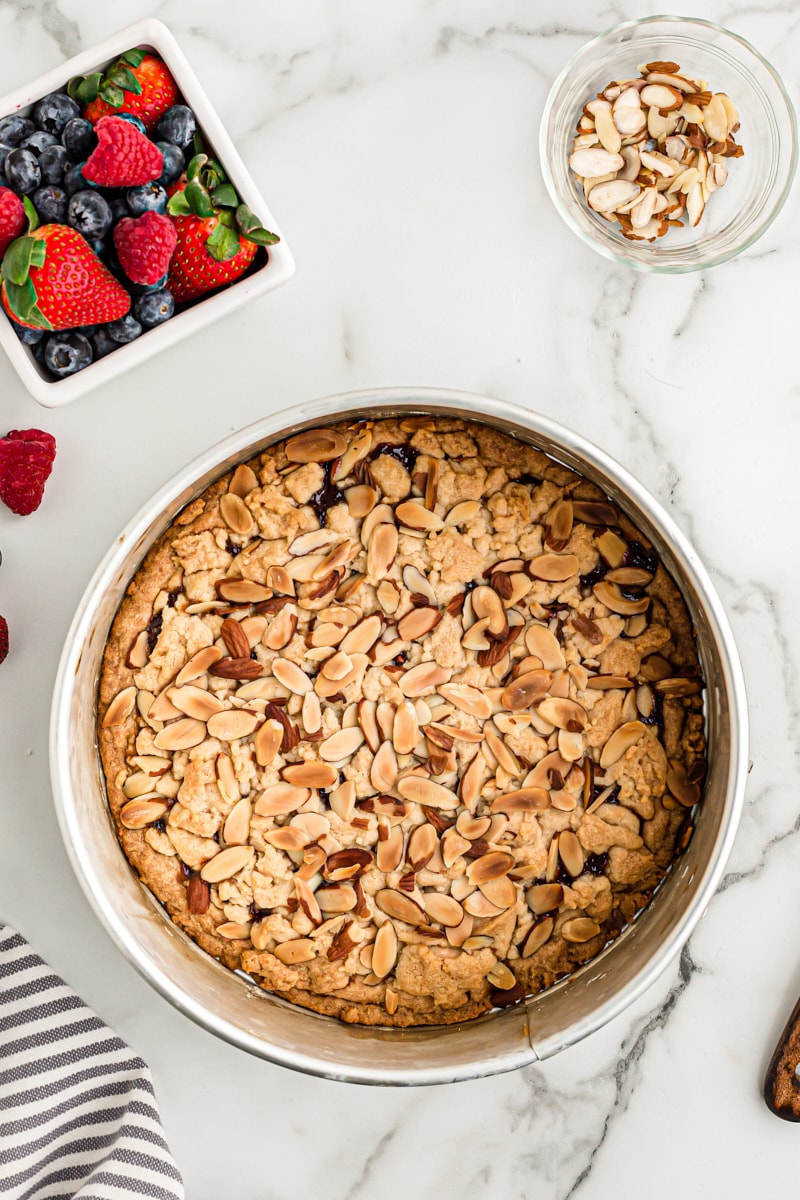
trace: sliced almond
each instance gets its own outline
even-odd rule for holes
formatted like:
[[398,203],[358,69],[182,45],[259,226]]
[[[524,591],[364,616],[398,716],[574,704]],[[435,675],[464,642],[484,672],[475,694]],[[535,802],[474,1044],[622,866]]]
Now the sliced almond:
[[370,537],[367,554],[367,575],[371,580],[376,582],[381,580],[385,577],[394,561],[398,545],[398,530],[394,524],[383,523],[376,525]]
[[444,810],[456,809],[460,802],[458,797],[453,791],[424,776],[409,775],[402,778],[397,782],[396,789],[404,798],[422,805]]
[[542,811],[550,807],[550,795],[543,787],[524,787],[503,794],[494,799],[490,805],[490,811],[497,813],[533,812]]
[[219,661],[222,656],[222,650],[216,646],[208,646],[198,651],[189,659],[178,673],[175,679],[175,684],[180,687],[206,674],[210,666]]
[[137,688],[132,685],[123,689],[112,699],[104,715],[102,723],[103,728],[115,727],[124,723],[132,714],[136,705]]
[[556,910],[562,902],[564,897],[564,887],[558,883],[550,883],[548,884],[539,884],[532,887],[526,892],[526,900],[533,913],[539,915]]
[[333,483],[346,478],[352,472],[353,468],[367,456],[372,447],[373,438],[371,428],[360,428],[356,432],[332,470],[331,475]]
[[397,960],[398,948],[398,938],[394,927],[391,921],[386,921],[380,927],[374,941],[371,965],[372,972],[380,979],[385,978],[393,969]]
[[310,939],[296,938],[276,946],[273,952],[280,962],[286,965],[296,965],[310,961],[316,957],[318,948],[315,942]]
[[582,732],[586,727],[588,718],[585,709],[575,701],[558,697],[548,697],[540,702],[537,706],[537,712],[548,722],[558,729],[567,730],[573,732]]
[[263,722],[256,731],[254,741],[256,760],[259,766],[264,767],[271,764],[279,750],[284,736],[283,724],[275,719],[270,718]]
[[242,499],[234,493],[229,492],[222,495],[219,502],[220,513],[225,523],[235,534],[247,537],[251,535],[256,527],[252,514]]
[[414,641],[427,635],[438,623],[441,619],[441,614],[438,609],[430,606],[422,606],[410,610],[398,623],[397,630],[400,637],[406,641]]
[[149,661],[150,652],[149,649],[149,632],[145,629],[140,632],[134,640],[128,652],[126,659],[126,665],[135,669],[140,669],[145,667]]
[[559,855],[568,873],[574,878],[578,876],[583,872],[584,864],[584,857],[581,845],[575,833],[568,829],[562,831],[558,837],[558,847]]
[[575,174],[585,178],[592,178],[618,171],[623,165],[623,160],[618,152],[609,152],[606,148],[592,147],[575,151],[569,158],[569,166]]
[[228,845],[244,845],[248,842],[250,821],[252,814],[252,807],[249,798],[243,797],[233,806],[224,823],[222,834],[224,842]]
[[338,773],[331,765],[315,760],[310,760],[305,762],[290,765],[282,769],[281,774],[287,782],[302,788],[327,789],[333,786],[338,780]]
[[310,791],[309,787],[287,782],[279,782],[266,788],[255,801],[254,810],[259,816],[272,816],[285,815],[294,812],[304,804],[310,797]]
[[579,569],[579,559],[573,554],[567,554],[545,553],[532,559],[529,564],[529,569],[532,575],[539,579],[552,582],[560,582],[565,581],[577,573]]
[[349,823],[354,815],[355,809],[356,794],[355,783],[350,780],[346,780],[330,792],[328,798],[331,810],[345,823]]
[[626,753],[628,749],[635,745],[646,731],[646,727],[641,721],[631,721],[619,726],[606,742],[600,755],[600,767],[606,768],[614,764]]
[[342,729],[322,741],[319,746],[319,757],[328,762],[342,762],[351,757],[364,742],[364,734],[359,726]]
[[[619,179],[613,179],[606,182],[597,184],[589,191],[587,199],[590,207],[596,211],[603,213],[612,212],[635,198],[639,194],[640,189],[638,184]],[[597,152],[590,150],[579,152],[589,154]],[[618,165],[622,166],[624,160],[617,156],[620,161]]]
[[594,594],[600,602],[613,612],[626,616],[645,612],[649,608],[650,600],[648,595],[636,600],[631,600],[625,597],[618,586],[601,580],[593,588]]
[[431,661],[421,663],[405,672],[398,682],[398,686],[405,697],[417,697],[430,694],[439,688],[450,679],[452,672]]
[[445,927],[458,927],[464,919],[464,911],[459,903],[451,896],[441,892],[430,891],[423,894],[423,905],[430,919]]
[[436,831],[432,825],[427,822],[416,827],[412,832],[409,838],[407,850],[407,859],[412,871],[416,872],[425,868],[433,857],[438,845],[438,840]]
[[601,932],[601,928],[592,918],[578,917],[565,922],[560,931],[565,941],[573,943],[581,944],[591,940]]
[[232,846],[222,850],[206,863],[200,871],[201,878],[209,884],[218,883],[231,877],[251,865],[254,859],[254,849],[249,846]]
[[503,636],[507,629],[507,619],[504,605],[501,598],[495,589],[487,585],[480,585],[471,592],[471,599],[473,612],[477,620],[488,619],[488,632],[498,637]]
[[248,464],[239,464],[234,471],[229,486],[229,492],[242,499],[243,499],[258,486],[258,479],[255,473]]
[[481,506],[477,501],[471,500],[459,502],[448,512],[444,522],[446,526],[459,526],[467,523],[473,520],[480,514]]
[[208,733],[212,736],[229,742],[246,737],[253,733],[261,720],[260,714],[244,709],[230,709],[218,712],[208,718],[207,725]]
[[251,580],[241,579],[222,579],[215,585],[218,596],[222,599],[234,604],[256,604],[271,598],[270,589]]
[[296,591],[294,581],[284,566],[275,564],[268,568],[267,575],[267,582],[268,586],[281,596],[288,596],[293,597]]
[[347,450],[347,442],[340,432],[330,429],[312,429],[297,435],[285,443],[286,458],[291,462],[302,463],[314,462],[319,463],[330,461],[342,455]]
[[553,673],[548,670],[539,669],[524,673],[517,677],[503,692],[503,703],[509,710],[516,711],[527,708],[546,697],[553,682]]
[[393,725],[392,740],[397,754],[409,754],[413,752],[419,738],[419,724],[415,707],[410,700],[404,700],[396,709]]
[[351,911],[356,907],[357,901],[356,893],[352,887],[346,884],[336,884],[331,886],[318,888],[315,892],[315,897],[322,913],[342,913]]
[[469,881],[479,887],[491,880],[507,875],[515,866],[515,860],[514,855],[507,851],[491,851],[476,859],[472,860],[467,868],[466,874]]
[[406,589],[413,595],[423,596],[431,606],[437,607],[437,600],[435,592],[426,576],[416,567],[411,564],[406,564],[403,569],[403,583]]
[[367,653],[372,647],[380,635],[383,625],[382,617],[378,614],[373,614],[361,621],[348,631],[340,644],[340,649],[349,655],[356,653]]
[[488,817],[476,817],[467,811],[463,811],[459,815],[456,821],[456,828],[459,834],[470,841],[479,839],[485,836],[491,824],[491,819]]
[[443,519],[422,504],[415,500],[409,500],[398,504],[395,510],[396,519],[404,525],[412,529],[431,531],[437,531],[442,529],[444,525]]
[[130,800],[119,809],[119,819],[126,828],[134,830],[143,828],[164,817],[168,810],[169,806],[165,800],[159,799],[139,797]]
[[467,896],[462,903],[463,909],[469,914],[478,918],[490,918],[499,916],[506,910],[501,906],[494,905],[484,894],[479,890]]
[[421,906],[409,896],[401,892],[386,888],[378,891],[375,896],[375,901],[378,907],[391,918],[413,925],[427,924],[427,917]]
[[522,948],[521,955],[523,959],[530,957],[548,941],[552,935],[556,923],[552,917],[545,917],[544,919],[535,923],[528,934]]
[[321,911],[314,895],[306,880],[295,874],[294,879],[295,890],[298,902],[306,915],[315,925],[321,925],[323,920]]
[[272,662],[272,671],[276,679],[291,692],[298,695],[304,695],[312,688],[312,682],[297,664],[287,659],[277,658]]
[[370,771],[370,781],[375,789],[379,792],[386,792],[394,788],[399,768],[394,747],[391,741],[387,740],[382,743],[374,757]]
[[272,619],[263,636],[263,642],[266,647],[276,651],[284,648],[293,638],[297,628],[298,618],[296,609],[293,605],[289,604],[283,607]]
[[379,840],[376,852],[376,864],[379,870],[388,874],[398,869],[403,860],[404,842],[404,834],[401,824],[390,829],[387,817],[381,817],[378,824]]
[[483,691],[469,684],[453,683],[442,683],[438,688],[439,693],[457,708],[466,713],[481,720],[486,720],[491,716],[492,708],[491,702]]
[[473,812],[478,802],[485,777],[486,769],[484,761],[480,755],[476,755],[462,777],[459,790],[462,802],[469,811]]
[[167,689],[167,696],[171,703],[181,712],[186,715],[205,722],[213,715],[222,711],[224,707],[223,702],[214,694],[202,688],[189,684]]
[[155,736],[153,744],[158,749],[173,751],[188,749],[200,744],[206,737],[206,727],[204,723],[192,718],[184,717],[167,725]]
[[530,654],[538,658],[545,670],[552,671],[565,668],[566,662],[562,648],[552,631],[545,626],[535,624],[528,627],[525,633],[525,644]]

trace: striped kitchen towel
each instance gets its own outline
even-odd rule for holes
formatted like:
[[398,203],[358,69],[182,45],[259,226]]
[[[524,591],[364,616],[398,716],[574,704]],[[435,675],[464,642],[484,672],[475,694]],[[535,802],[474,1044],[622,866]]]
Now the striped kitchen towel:
[[0,924],[0,1196],[21,1200],[118,1200],[128,1197],[150,1197],[159,1200],[184,1200],[183,1183],[163,1134],[149,1069],[33,951],[23,937],[9,926]]

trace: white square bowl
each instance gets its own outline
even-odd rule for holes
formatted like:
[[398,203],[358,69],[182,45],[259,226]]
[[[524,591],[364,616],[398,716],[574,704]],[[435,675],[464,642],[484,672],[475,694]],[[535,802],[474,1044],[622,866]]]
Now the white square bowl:
[[127,50],[135,47],[154,51],[168,66],[186,103],[193,109],[206,143],[221,163],[243,202],[255,213],[262,225],[281,236],[280,242],[269,248],[266,264],[240,280],[210,296],[73,375],[56,380],[46,375],[27,346],[20,342],[5,314],[0,311],[0,342],[30,394],[46,408],[59,407],[104,384],[194,332],[232,312],[251,299],[283,284],[295,273],[294,259],[273,217],[189,63],[169,29],[159,20],[148,18],[136,22],[23,87],[0,99],[0,117],[28,109],[45,94],[64,89],[70,78],[102,69]]

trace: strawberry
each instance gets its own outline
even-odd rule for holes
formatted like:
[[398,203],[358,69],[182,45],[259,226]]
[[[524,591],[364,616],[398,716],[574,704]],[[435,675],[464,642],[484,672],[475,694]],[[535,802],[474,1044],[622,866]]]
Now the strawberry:
[[147,285],[155,284],[167,273],[171,258],[177,242],[177,233],[173,221],[165,215],[151,210],[136,218],[122,218],[114,229],[113,236],[119,262],[128,278],[135,283]]
[[42,501],[45,483],[51,472],[56,452],[55,439],[48,433],[35,429],[13,430],[0,440],[0,499],[17,515],[27,515],[36,510]]
[[9,648],[9,635],[8,626],[5,618],[0,614],[0,664],[4,661],[8,654]]
[[101,262],[83,237],[69,226],[50,224],[36,228],[31,220],[32,232],[11,242],[2,261],[2,304],[9,316],[24,327],[58,330],[117,320],[130,310],[131,296]]
[[259,246],[269,246],[279,241],[278,236],[264,229],[247,206],[242,204],[219,163],[200,153],[191,160],[185,173],[172,188],[167,210],[176,225],[177,245],[171,261],[167,286],[176,301],[190,300],[241,277],[253,261]]
[[9,244],[24,230],[26,221],[25,212],[22,200],[10,188],[0,187],[0,255],[4,254]]
[[161,115],[178,101],[178,90],[175,82],[164,63],[153,55],[135,48],[125,53],[103,74],[97,73],[84,77],[75,77],[68,84],[68,94],[83,106],[83,116],[94,124],[103,117],[124,111],[141,119],[148,131],[154,129]]
[[100,186],[112,188],[135,187],[151,182],[161,174],[163,167],[163,155],[156,145],[129,121],[117,116],[104,116],[98,121],[95,128],[98,138],[98,144],[83,167],[82,172],[85,179]]

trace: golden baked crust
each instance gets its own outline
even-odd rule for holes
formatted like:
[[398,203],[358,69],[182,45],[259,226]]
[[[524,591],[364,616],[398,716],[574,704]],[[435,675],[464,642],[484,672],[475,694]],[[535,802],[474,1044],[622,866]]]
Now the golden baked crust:
[[679,592],[642,535],[592,484],[531,447],[475,422],[414,417],[309,430],[214,482],[159,538],[131,582],[108,638],[99,689],[99,741],[110,805],[124,853],[175,922],[207,952],[293,1003],[352,1022],[400,1026],[460,1022],[545,988],[599,952],[644,906],[691,834],[691,808],[700,799],[705,747],[700,677],[693,629]]

